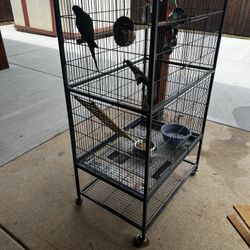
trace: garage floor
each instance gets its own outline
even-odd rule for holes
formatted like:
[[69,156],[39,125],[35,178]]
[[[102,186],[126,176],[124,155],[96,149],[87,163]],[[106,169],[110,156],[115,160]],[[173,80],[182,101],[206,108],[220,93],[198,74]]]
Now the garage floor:
[[[0,172],[0,198],[1,202],[0,211],[0,219],[2,226],[8,230],[26,246],[31,249],[61,249],[104,250],[133,249],[131,241],[133,237],[138,231],[120,219],[85,199],[81,207],[75,207],[74,202],[75,190],[68,132],[65,132],[4,166]],[[232,205],[236,203],[247,204],[250,199],[249,185],[250,171],[249,167],[250,159],[250,133],[209,122],[207,127],[203,151],[198,174],[187,181],[170,204],[149,231],[148,236],[151,242],[148,249],[157,250],[184,250],[216,249],[237,250],[249,249],[225,217],[233,211]],[[9,246],[14,244],[2,230],[0,238],[4,245]],[[89,177],[85,174],[81,174],[82,183],[86,183]],[[5,249],[16,249],[10,247]]]
[[250,39],[239,39],[227,37],[223,37],[220,49],[218,62],[210,105],[208,119],[224,124],[242,129],[248,131],[250,131],[250,80]]
[[24,153],[45,141],[64,131],[68,128],[66,109],[61,73],[59,52],[56,38],[47,37],[14,31],[12,26],[5,26],[2,31],[6,50],[8,57],[10,68],[0,72],[0,108],[0,166]]

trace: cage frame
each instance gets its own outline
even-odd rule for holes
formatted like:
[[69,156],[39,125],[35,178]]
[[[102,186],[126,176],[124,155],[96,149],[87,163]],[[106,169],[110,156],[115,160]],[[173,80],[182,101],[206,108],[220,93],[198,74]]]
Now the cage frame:
[[[101,96],[93,96],[74,87],[82,83],[68,85],[65,50],[64,49],[64,38],[60,16],[60,11],[59,0],[54,0],[57,32],[61,62],[63,80],[71,141],[71,148],[73,157],[74,173],[76,189],[76,204],[81,205],[83,196],[89,199],[142,231],[141,234],[136,236],[134,240],[134,244],[139,247],[146,246],[149,244],[146,234],[149,229],[188,178],[196,173],[199,165],[203,141],[203,137],[205,129],[209,105],[218,57],[222,34],[224,20],[227,6],[227,0],[223,0],[223,7],[221,10],[221,21],[219,25],[219,29],[212,67],[198,66],[185,63],[174,62],[169,60],[162,60],[161,63],[183,67],[189,67],[200,70],[205,70],[208,72],[175,95],[169,97],[155,105],[154,102],[154,84],[149,85],[147,89],[148,105],[148,110],[124,103],[117,102],[117,100],[108,99]],[[115,183],[109,180],[104,177],[94,173],[80,164],[76,151],[76,140],[74,130],[74,121],[72,113],[73,108],[71,98],[72,94],[74,94],[102,102],[137,113],[141,116],[146,117],[146,151],[150,152],[150,142],[154,116],[177,98],[204,80],[209,78],[209,85],[204,114],[202,120],[202,125],[201,132],[197,137],[195,143],[185,153],[182,157],[175,161],[172,171],[163,178],[157,183],[157,187],[151,192],[148,191],[148,186],[150,159],[150,153],[146,154],[145,161],[144,190],[143,195],[138,195]],[[108,206],[103,203],[98,201],[88,194],[89,190],[94,186],[99,184],[99,182],[103,182],[116,190],[121,191],[125,194],[141,202],[142,206],[142,223],[139,224]],[[155,212],[153,217],[149,220],[147,219],[148,205],[151,199],[157,192],[167,181],[173,172],[176,171],[181,163],[185,163],[189,164],[189,168],[179,181]],[[141,60],[148,60],[150,66],[148,72],[149,83],[155,83],[155,76],[157,57],[158,27],[159,27],[159,8],[160,0],[152,0],[152,18],[150,41],[149,56]],[[79,172],[77,172],[83,170],[96,178],[89,183],[83,188],[81,188],[79,177]],[[198,147],[195,161],[190,161],[186,158],[194,147]],[[126,66],[121,66],[103,74],[107,75],[121,69]],[[97,75],[87,80],[87,83],[104,76]],[[139,116],[138,121],[134,121],[131,126],[141,121]],[[203,17],[193,17],[194,20]],[[171,0],[165,0],[167,4]],[[192,22],[192,18],[190,18],[189,22]]]

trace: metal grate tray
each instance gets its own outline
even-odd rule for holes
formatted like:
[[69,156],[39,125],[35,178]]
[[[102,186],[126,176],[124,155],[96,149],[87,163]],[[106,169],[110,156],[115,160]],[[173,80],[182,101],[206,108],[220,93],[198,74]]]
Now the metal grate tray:
[[[141,229],[142,227],[143,202],[138,200],[110,185],[100,180],[96,179],[80,192],[81,194],[111,212],[138,228]],[[194,170],[195,166],[185,162],[183,162],[170,176],[164,183],[160,188],[151,198],[148,203],[146,227],[149,228],[157,218],[165,207],[171,200],[179,189],[184,183]]]

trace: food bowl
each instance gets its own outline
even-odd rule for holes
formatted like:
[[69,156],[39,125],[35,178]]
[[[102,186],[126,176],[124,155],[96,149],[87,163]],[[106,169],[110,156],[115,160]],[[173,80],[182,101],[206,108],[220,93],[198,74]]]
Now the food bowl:
[[[146,155],[146,140],[137,140],[134,144],[133,151],[135,155],[141,157],[145,157]],[[150,156],[151,156],[154,151],[155,151],[156,147],[155,143],[151,141],[150,144],[150,154],[149,152]]]
[[176,147],[186,142],[191,135],[191,133],[189,129],[184,126],[177,124],[166,124],[161,127],[161,132],[163,136],[163,139],[168,143]]

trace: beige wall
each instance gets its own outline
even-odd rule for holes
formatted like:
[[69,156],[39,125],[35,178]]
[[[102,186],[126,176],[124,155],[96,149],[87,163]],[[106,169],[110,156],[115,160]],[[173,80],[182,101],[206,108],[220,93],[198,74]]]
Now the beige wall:
[[[60,14],[63,15],[67,15],[72,14],[73,16],[72,8],[73,4],[71,0],[60,0],[59,2],[60,10]],[[62,27],[63,32],[72,33],[77,32],[75,25],[73,21],[68,19],[63,18],[61,19]]]
[[21,0],[11,0],[12,12],[13,12],[14,20],[16,25],[25,26],[25,23],[22,10]]
[[26,0],[27,9],[29,18],[30,27],[43,30],[52,31],[52,20],[51,13],[50,0]]
[[[75,4],[79,5],[85,12],[90,13],[91,18],[97,20],[107,20],[115,22],[118,17],[124,15],[130,15],[130,11],[126,11],[126,14],[122,11],[117,11],[119,12],[114,11],[108,12],[111,8],[110,4],[115,2],[114,1],[116,0],[93,0],[95,4],[90,4],[90,2],[88,1],[70,0],[61,0],[59,1],[60,7],[60,11],[61,15],[72,15],[74,18],[74,14],[72,10],[72,6]],[[69,33],[78,33],[77,28],[76,28],[74,19],[68,19],[62,18],[64,19],[61,19],[63,31]],[[124,5],[126,9],[129,9],[131,0],[124,0],[124,2],[122,1],[117,1],[118,6],[116,7],[119,9],[123,9]],[[108,26],[108,24],[104,22],[96,22],[98,21],[94,22],[94,28],[96,29],[100,29]],[[97,10],[103,14],[97,13],[99,14],[94,14],[92,13],[97,12]]]
[[[50,0],[26,0],[27,9],[30,26],[32,28],[48,31],[53,31],[52,22],[51,9]],[[23,12],[21,1],[22,0],[11,0],[11,4],[13,12],[14,18],[15,23],[16,25],[25,26],[25,22]]]

